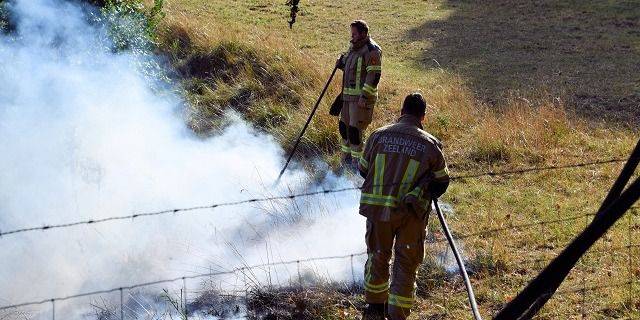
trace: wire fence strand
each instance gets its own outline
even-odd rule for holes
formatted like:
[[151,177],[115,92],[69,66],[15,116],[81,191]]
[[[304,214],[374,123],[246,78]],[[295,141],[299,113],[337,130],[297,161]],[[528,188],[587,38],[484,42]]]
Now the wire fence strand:
[[259,264],[249,266],[239,267],[230,270],[195,274],[157,280],[148,282],[144,282],[126,286],[122,286],[108,289],[92,291],[88,292],[36,301],[27,302],[16,304],[1,306],[0,311],[10,309],[28,306],[50,303],[57,301],[63,301],[78,298],[122,291],[162,284],[208,277],[234,274],[256,269],[268,267],[289,265],[303,263],[318,261],[324,261],[342,259],[350,259],[353,257],[365,256],[367,252],[358,252],[349,254],[307,258],[292,260]]
[[[239,267],[230,270],[202,273],[195,274],[146,282],[106,289],[59,297],[8,305],[0,307],[0,311],[10,309],[34,305],[38,305],[84,297],[117,292],[156,285],[201,278],[206,277],[244,273],[247,271],[261,268],[296,264],[298,266],[302,263],[343,259],[349,259],[352,267],[354,257],[358,257],[365,256],[368,252],[363,251],[349,254],[306,258],[276,262],[258,264],[249,266]],[[522,229],[525,228],[533,228],[540,224],[548,224],[574,220],[587,216],[593,216],[593,214],[588,215],[579,215],[563,219],[558,219],[538,222],[488,230],[484,232],[469,234],[462,234],[454,238],[458,239],[462,239],[489,234],[496,233],[514,228]],[[630,244],[623,246],[619,246],[598,250],[592,251],[592,253],[603,253],[640,247],[640,244]],[[609,287],[609,285],[604,286],[594,286],[590,288],[581,288],[569,289],[558,291],[558,294],[565,294],[573,292],[592,291],[601,288]],[[524,264],[533,263],[549,262],[552,258],[538,258],[536,259],[526,259],[520,262]],[[428,242],[433,243],[442,242],[442,240]],[[355,283],[355,277],[353,269],[352,275]],[[613,287],[620,284],[610,285]],[[624,282],[625,285],[630,283]]]
[[[38,231],[46,231],[57,229],[68,228],[81,225],[93,225],[112,221],[133,220],[144,217],[158,216],[172,214],[184,214],[196,211],[226,207],[237,206],[246,204],[266,202],[281,200],[291,200],[306,197],[356,191],[361,190],[363,187],[344,187],[346,188],[325,189],[295,194],[266,197],[227,202],[223,202],[207,205],[178,208],[147,212],[136,213],[128,215],[91,219],[59,224],[46,224],[42,226],[21,228],[5,231],[0,230],[0,238],[10,235]],[[471,179],[483,177],[490,177],[525,174],[527,173],[574,168],[625,162],[628,159],[611,159],[589,162],[572,164],[525,168],[501,171],[490,171],[452,176],[450,180],[458,180]],[[393,183],[388,185],[393,185],[399,183]]]

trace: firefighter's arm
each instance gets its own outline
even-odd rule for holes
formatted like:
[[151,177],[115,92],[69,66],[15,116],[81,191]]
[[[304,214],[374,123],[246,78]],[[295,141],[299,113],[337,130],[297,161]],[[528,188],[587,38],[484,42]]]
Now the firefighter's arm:
[[445,193],[449,185],[450,180],[448,167],[442,151],[440,145],[438,145],[434,148],[437,152],[432,159],[431,168],[433,168],[431,176],[431,180],[427,186],[427,191],[433,198],[438,198]]
[[377,98],[377,89],[381,76],[382,66],[381,68],[382,58],[382,54],[379,50],[375,50],[370,52],[369,56],[366,62],[366,76],[364,84],[362,89],[363,95],[367,100],[372,100]]
[[358,168],[360,174],[364,179],[367,176],[370,165],[370,161],[372,157],[372,151],[374,142],[375,132],[374,133],[370,135],[366,142],[362,157],[359,159]]
[[406,206],[410,207],[427,206],[429,205],[428,200],[440,197],[447,190],[449,183],[449,172],[442,152],[440,146],[434,147],[435,155],[426,159],[420,166],[428,169],[419,177],[415,186],[412,190],[405,195],[402,202]]

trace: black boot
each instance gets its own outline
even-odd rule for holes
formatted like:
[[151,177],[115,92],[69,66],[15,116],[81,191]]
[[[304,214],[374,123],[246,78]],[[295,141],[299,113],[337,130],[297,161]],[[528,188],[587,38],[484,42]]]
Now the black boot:
[[385,320],[385,304],[383,303],[369,303],[363,313],[363,315],[362,320]]

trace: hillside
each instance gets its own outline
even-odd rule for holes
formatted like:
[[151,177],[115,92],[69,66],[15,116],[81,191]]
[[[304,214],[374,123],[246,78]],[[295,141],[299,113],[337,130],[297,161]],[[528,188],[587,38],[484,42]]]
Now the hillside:
[[[453,176],[478,171],[567,164],[626,157],[638,136],[640,34],[638,30],[640,7],[636,1],[494,1],[479,3],[471,1],[302,1],[298,20],[291,31],[287,26],[288,7],[277,1],[223,1],[173,0],[165,2],[165,28],[161,35],[161,49],[169,54],[184,80],[192,102],[191,123],[195,131],[205,135],[215,131],[217,115],[226,108],[237,109],[260,128],[274,135],[287,149],[298,132],[340,52],[347,47],[348,23],[358,17],[369,21],[374,39],[384,48],[384,72],[373,129],[397,118],[403,95],[416,89],[423,90],[431,106],[426,125],[427,130],[443,140]],[[472,234],[494,229],[503,231],[464,240],[470,257],[481,263],[473,278],[484,315],[497,311],[512,296],[587,223],[622,166],[618,163],[575,169],[455,181],[443,199],[455,208],[451,226],[460,234]],[[581,261],[561,289],[570,292],[552,299],[538,318],[551,319],[637,317],[639,285],[610,286],[638,278],[640,257],[635,234],[640,227],[637,207]],[[419,318],[467,319],[464,293],[459,282],[429,277],[434,273],[423,275],[429,283],[436,283],[432,290],[420,291]],[[327,115],[328,104],[339,89],[337,80],[303,143],[304,156],[320,156],[337,166],[335,119]],[[530,228],[509,228],[514,225],[557,220]],[[605,286],[582,293],[572,289]]]
[[[87,224],[110,221],[110,215],[134,212],[129,223],[107,231],[97,226],[77,241],[57,233],[45,242],[79,244],[66,246],[69,256],[77,249],[87,265],[51,265],[40,282],[56,290],[85,292],[109,280],[121,287],[80,296],[94,299],[101,293],[120,293],[120,307],[113,296],[89,302],[98,319],[115,319],[127,304],[146,310],[135,297],[154,300],[152,307],[174,308],[164,318],[190,310],[189,319],[231,316],[246,312],[251,319],[357,319],[364,303],[354,266],[354,254],[339,256],[334,267],[343,262],[351,263],[350,273],[337,283],[320,271],[321,256],[337,258],[334,250],[366,227],[350,232],[348,217],[356,217],[356,195],[327,197],[326,192],[307,202],[268,198],[284,192],[308,192],[309,180],[328,178],[350,185],[339,162],[337,119],[328,115],[329,104],[339,92],[340,74],[333,82],[295,157],[306,171],[294,174],[301,186],[268,187],[264,180],[281,164],[281,147],[290,150],[339,54],[347,48],[348,24],[357,17],[368,21],[384,55],[380,97],[369,132],[398,118],[401,101],[408,92],[422,91],[430,104],[424,128],[442,140],[454,181],[442,199],[456,239],[462,245],[483,317],[488,319],[504,306],[590,221],[638,138],[640,119],[640,3],[635,0],[605,1],[468,1],[464,0],[352,1],[303,1],[293,30],[287,24],[289,9],[282,1],[162,0],[93,0],[77,2],[26,1],[14,11],[12,0],[0,0],[0,55],[17,63],[0,65],[2,80],[8,90],[2,128],[12,140],[6,156],[6,199],[21,206],[3,217],[3,231],[42,221],[56,223],[88,219]],[[536,319],[640,319],[640,211],[637,205],[584,256]],[[432,217],[417,289],[418,298],[413,319],[469,319],[465,288],[455,274],[438,222]],[[7,258],[29,253],[47,263],[8,258],[7,286],[22,288],[18,293],[48,291],[18,284],[33,278],[17,277],[15,270],[47,264],[58,251],[18,241],[19,249],[3,251]],[[180,209],[168,210],[166,219],[137,230],[141,208],[175,207],[212,202],[219,219],[204,215],[172,220]],[[211,273],[205,278],[173,278],[143,293],[144,284],[127,288],[124,303],[122,283],[141,283],[174,266],[193,275],[196,267]],[[267,202],[250,198],[241,212],[218,204],[265,194]],[[284,245],[307,236],[319,252]],[[107,260],[106,249],[114,252],[102,273],[88,267],[90,260]],[[62,280],[83,268],[92,270],[75,286]],[[150,250],[121,240],[148,236]],[[56,301],[73,300],[69,297],[34,303],[56,311]],[[287,257],[275,257],[269,246],[281,246]],[[346,215],[340,201],[354,205],[353,216]],[[22,210],[22,204],[33,202],[45,209]],[[217,280],[233,288],[233,292],[218,291]],[[0,315],[23,318],[21,308]],[[118,264],[132,265],[109,278]],[[230,120],[229,110],[248,121]],[[212,251],[198,251],[198,246],[217,246]],[[237,238],[223,238],[225,233],[237,232]],[[264,277],[251,273],[268,268]],[[85,2],[104,7],[99,12]],[[19,33],[20,24],[32,29]],[[91,243],[104,243],[92,251]],[[137,255],[132,247],[146,249]],[[209,267],[197,265],[204,259]]]

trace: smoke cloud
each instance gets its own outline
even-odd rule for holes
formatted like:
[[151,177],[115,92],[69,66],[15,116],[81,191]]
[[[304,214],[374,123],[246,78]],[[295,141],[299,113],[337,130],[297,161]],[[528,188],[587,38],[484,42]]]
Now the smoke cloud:
[[[24,0],[12,2],[9,9],[17,24],[15,35],[0,37],[0,226],[2,230],[159,210],[240,200],[256,197],[310,191],[321,186],[309,184],[306,172],[294,169],[287,174],[278,189],[271,186],[283,164],[283,151],[271,137],[255,130],[236,115],[227,115],[228,125],[221,134],[204,140],[196,137],[189,131],[182,116],[184,101],[173,87],[149,78],[145,68],[159,59],[148,54],[128,52],[112,53],[103,25],[88,22],[87,11],[74,3],[54,0]],[[70,295],[160,279],[275,261],[321,256],[347,254],[364,250],[364,219],[357,214],[357,192],[287,201],[212,209],[181,216],[172,215],[13,235],[0,238],[0,305]],[[316,272],[336,280],[352,279],[349,261],[337,261],[332,263],[309,265]],[[68,300],[55,307],[59,319],[79,319],[88,306],[87,299]],[[259,281],[286,282],[292,270],[281,270],[279,274],[255,273]],[[325,188],[354,186],[352,182],[330,175],[321,184]],[[50,319],[49,306],[31,309],[33,318]],[[359,259],[356,263],[356,275],[360,275],[362,268]],[[230,278],[219,284],[229,288]]]

